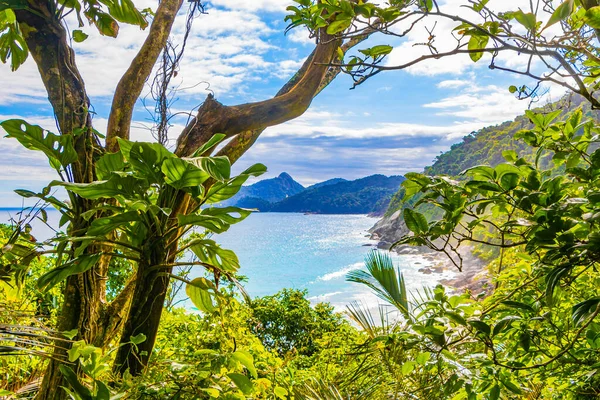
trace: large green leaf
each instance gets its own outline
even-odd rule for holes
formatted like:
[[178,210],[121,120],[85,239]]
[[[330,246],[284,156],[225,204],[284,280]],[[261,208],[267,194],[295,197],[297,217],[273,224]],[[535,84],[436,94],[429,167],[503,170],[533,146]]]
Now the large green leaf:
[[573,11],[574,5],[574,0],[566,0],[556,8],[544,28],[545,29],[553,25],[558,22],[566,19],[570,16]]
[[192,156],[197,157],[202,155],[207,151],[211,149],[222,141],[223,141],[226,135],[224,134],[215,134],[209,139],[210,140],[196,150]]
[[380,298],[396,307],[407,319],[411,318],[409,311],[408,294],[406,289],[404,277],[393,264],[393,261],[389,254],[377,251],[373,251],[365,257],[365,265],[368,271],[358,270],[349,272],[346,277],[347,281],[361,284],[368,287]]
[[195,165],[185,160],[176,158],[172,158],[164,161],[161,168],[164,175],[166,183],[177,189],[181,189],[194,187],[198,187],[207,180],[210,176],[208,173],[199,168]]
[[221,248],[215,241],[208,239],[195,239],[190,244],[191,249],[201,262],[205,263],[227,272],[236,272],[239,268],[239,261],[237,255],[231,250]]
[[479,50],[485,49],[485,48],[489,40],[489,36],[482,34],[473,34],[470,39],[468,43],[468,50],[470,51],[469,55],[471,59],[475,62],[479,61],[482,57],[484,53],[481,51],[476,51]]
[[12,119],[0,123],[1,127],[7,132],[7,136],[17,139],[23,146],[29,149],[41,151],[49,158],[51,165],[58,170],[60,166],[65,167],[77,160],[77,154],[72,144],[73,137],[70,135],[56,135],[50,132],[43,130],[40,126],[28,124],[26,121],[19,119]]
[[38,279],[37,285],[40,290],[48,290],[65,279],[69,276],[85,272],[95,266],[100,258],[101,254],[95,254],[91,255],[84,255],[59,266],[44,274]]
[[119,139],[119,144],[121,152],[126,160],[130,163],[132,168],[145,176],[149,180],[155,183],[162,183],[164,180],[164,176],[161,170],[164,160],[173,158],[176,158],[176,156],[159,143],[132,142],[127,140]]
[[211,293],[210,295],[209,289],[214,291],[215,287],[210,281],[205,278],[200,277],[193,280],[186,285],[186,293],[195,306],[201,311],[208,313],[214,312],[217,308],[213,303]]
[[[0,2],[0,32],[4,32],[0,36],[0,61],[6,63],[10,59],[11,70],[14,71],[18,69],[26,60],[29,52],[27,44],[16,21],[14,12],[10,9],[2,9],[2,2]],[[20,3],[14,2],[9,3],[14,3],[20,9]]]
[[252,176],[259,176],[265,173],[268,169],[262,164],[255,164],[237,176],[225,182],[219,182],[211,186],[206,195],[206,202],[208,204],[221,202],[230,198],[237,194],[243,184]]
[[87,184],[77,183],[69,183],[57,181],[51,182],[51,186],[63,186],[68,190],[79,195],[84,198],[90,199],[109,198],[113,198],[119,196],[129,199],[135,198],[140,194],[145,191],[146,187],[145,182],[130,176],[124,176],[112,175],[109,180],[103,181],[98,181]]
[[248,351],[238,350],[231,355],[232,359],[242,364],[250,373],[253,378],[257,378],[257,371],[254,365],[254,361],[253,357]]
[[428,231],[428,224],[426,219],[424,215],[418,212],[408,208],[405,208],[403,214],[404,212],[404,220],[409,230],[416,234],[420,234]]
[[116,152],[118,153],[108,153],[99,158],[95,165],[96,173],[98,179],[103,180],[108,179],[113,172],[118,172],[123,171],[125,165],[122,153]]
[[201,169],[205,171],[213,178],[218,181],[223,181],[229,179],[231,174],[231,165],[228,157],[224,156],[219,156],[217,157],[207,157],[185,158],[185,160],[195,165]]
[[190,215],[177,215],[179,226],[194,225],[203,227],[215,233],[222,233],[228,230],[231,225],[241,221],[251,214],[250,210],[234,207],[228,207],[220,208],[214,207],[201,210],[201,213]]
[[120,22],[139,26],[144,30],[148,25],[148,23],[143,15],[137,9],[131,0],[101,0],[102,3],[108,6],[110,15]]
[[65,365],[60,365],[59,368],[65,379],[81,400],[90,400],[94,399],[91,390],[80,382],[76,374],[69,366]]
[[250,395],[253,391],[253,385],[251,381],[244,375],[236,373],[229,373],[228,376],[240,390],[246,395]]
[[139,213],[135,211],[130,211],[124,213],[113,216],[98,218],[92,221],[91,225],[87,232],[88,236],[103,236],[115,230],[116,229],[134,222],[140,221],[142,219]]

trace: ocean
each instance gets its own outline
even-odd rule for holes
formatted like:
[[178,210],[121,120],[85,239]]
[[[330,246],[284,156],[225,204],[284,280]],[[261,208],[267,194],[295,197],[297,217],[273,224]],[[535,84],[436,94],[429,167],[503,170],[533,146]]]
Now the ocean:
[[[350,271],[364,268],[363,260],[370,251],[374,251],[377,242],[369,239],[368,231],[378,219],[362,215],[323,215],[292,213],[257,213],[238,224],[234,225],[225,233],[212,236],[223,247],[235,251],[239,258],[241,266],[239,273],[246,277],[245,288],[251,297],[271,295],[284,288],[307,290],[309,299],[313,302],[330,302],[337,310],[342,310],[353,301],[360,301],[371,307],[376,306],[378,299],[363,286],[345,281],[345,276]],[[435,286],[440,280],[451,278],[454,274],[451,270],[440,274],[426,274],[418,271],[432,263],[419,255],[400,255],[392,253],[393,260],[405,276],[407,287],[412,292],[426,286]],[[40,240],[50,237],[53,229],[38,221],[33,227],[32,233]],[[18,210],[0,209],[0,222],[6,223]],[[59,213],[55,211],[48,211],[49,225],[57,229]],[[202,271],[192,271],[193,276],[200,276]],[[192,303],[185,303],[190,308]]]

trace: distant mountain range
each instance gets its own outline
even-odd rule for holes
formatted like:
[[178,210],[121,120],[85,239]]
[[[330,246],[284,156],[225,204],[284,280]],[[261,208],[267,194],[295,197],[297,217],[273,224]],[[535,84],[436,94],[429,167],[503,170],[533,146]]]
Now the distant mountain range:
[[329,214],[369,214],[382,215],[385,211],[393,194],[397,191],[404,178],[400,176],[387,177],[383,175],[374,175],[351,181],[340,178],[336,178],[315,184],[306,188],[297,182],[288,173],[282,173],[277,178],[266,179],[249,186],[244,186],[235,197],[227,201],[224,205],[233,205],[245,208],[253,208],[265,212],[295,212]]

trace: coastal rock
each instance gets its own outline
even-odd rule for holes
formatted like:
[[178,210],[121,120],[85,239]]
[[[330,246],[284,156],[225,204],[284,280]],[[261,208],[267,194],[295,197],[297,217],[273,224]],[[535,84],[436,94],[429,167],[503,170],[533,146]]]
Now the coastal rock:
[[[377,222],[369,231],[371,234],[371,239],[380,241],[378,248],[388,249],[391,245],[410,233],[403,220],[401,210],[398,210],[390,216],[384,217]],[[418,246],[420,247],[403,245],[404,246],[396,246],[393,250],[399,254],[416,254],[430,252],[431,250],[424,246]]]
[[389,250],[390,246],[391,248],[391,243],[390,243],[386,241],[380,241],[379,243],[378,241],[377,247],[378,249]]

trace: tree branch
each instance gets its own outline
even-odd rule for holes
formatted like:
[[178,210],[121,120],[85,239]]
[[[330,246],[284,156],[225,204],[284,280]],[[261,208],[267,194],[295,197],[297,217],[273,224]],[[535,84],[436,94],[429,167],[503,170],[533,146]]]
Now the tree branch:
[[319,87],[340,44],[340,39],[333,39],[322,31],[321,40],[314,52],[312,62],[300,80],[286,93],[264,101],[233,106],[226,106],[215,100],[213,96],[209,95],[195,117],[184,130],[178,139],[175,153],[180,156],[189,156],[199,147],[217,133],[223,133],[229,138],[247,131],[261,130],[287,121],[302,115],[309,106]]
[[135,104],[140,95],[146,81],[150,75],[155,63],[166,44],[172,28],[173,23],[182,4],[182,0],[162,0],[159,5],[151,25],[149,33],[138,53],[116,87],[108,122],[106,137],[106,148],[110,153],[118,150],[117,138],[129,138],[131,121]]

